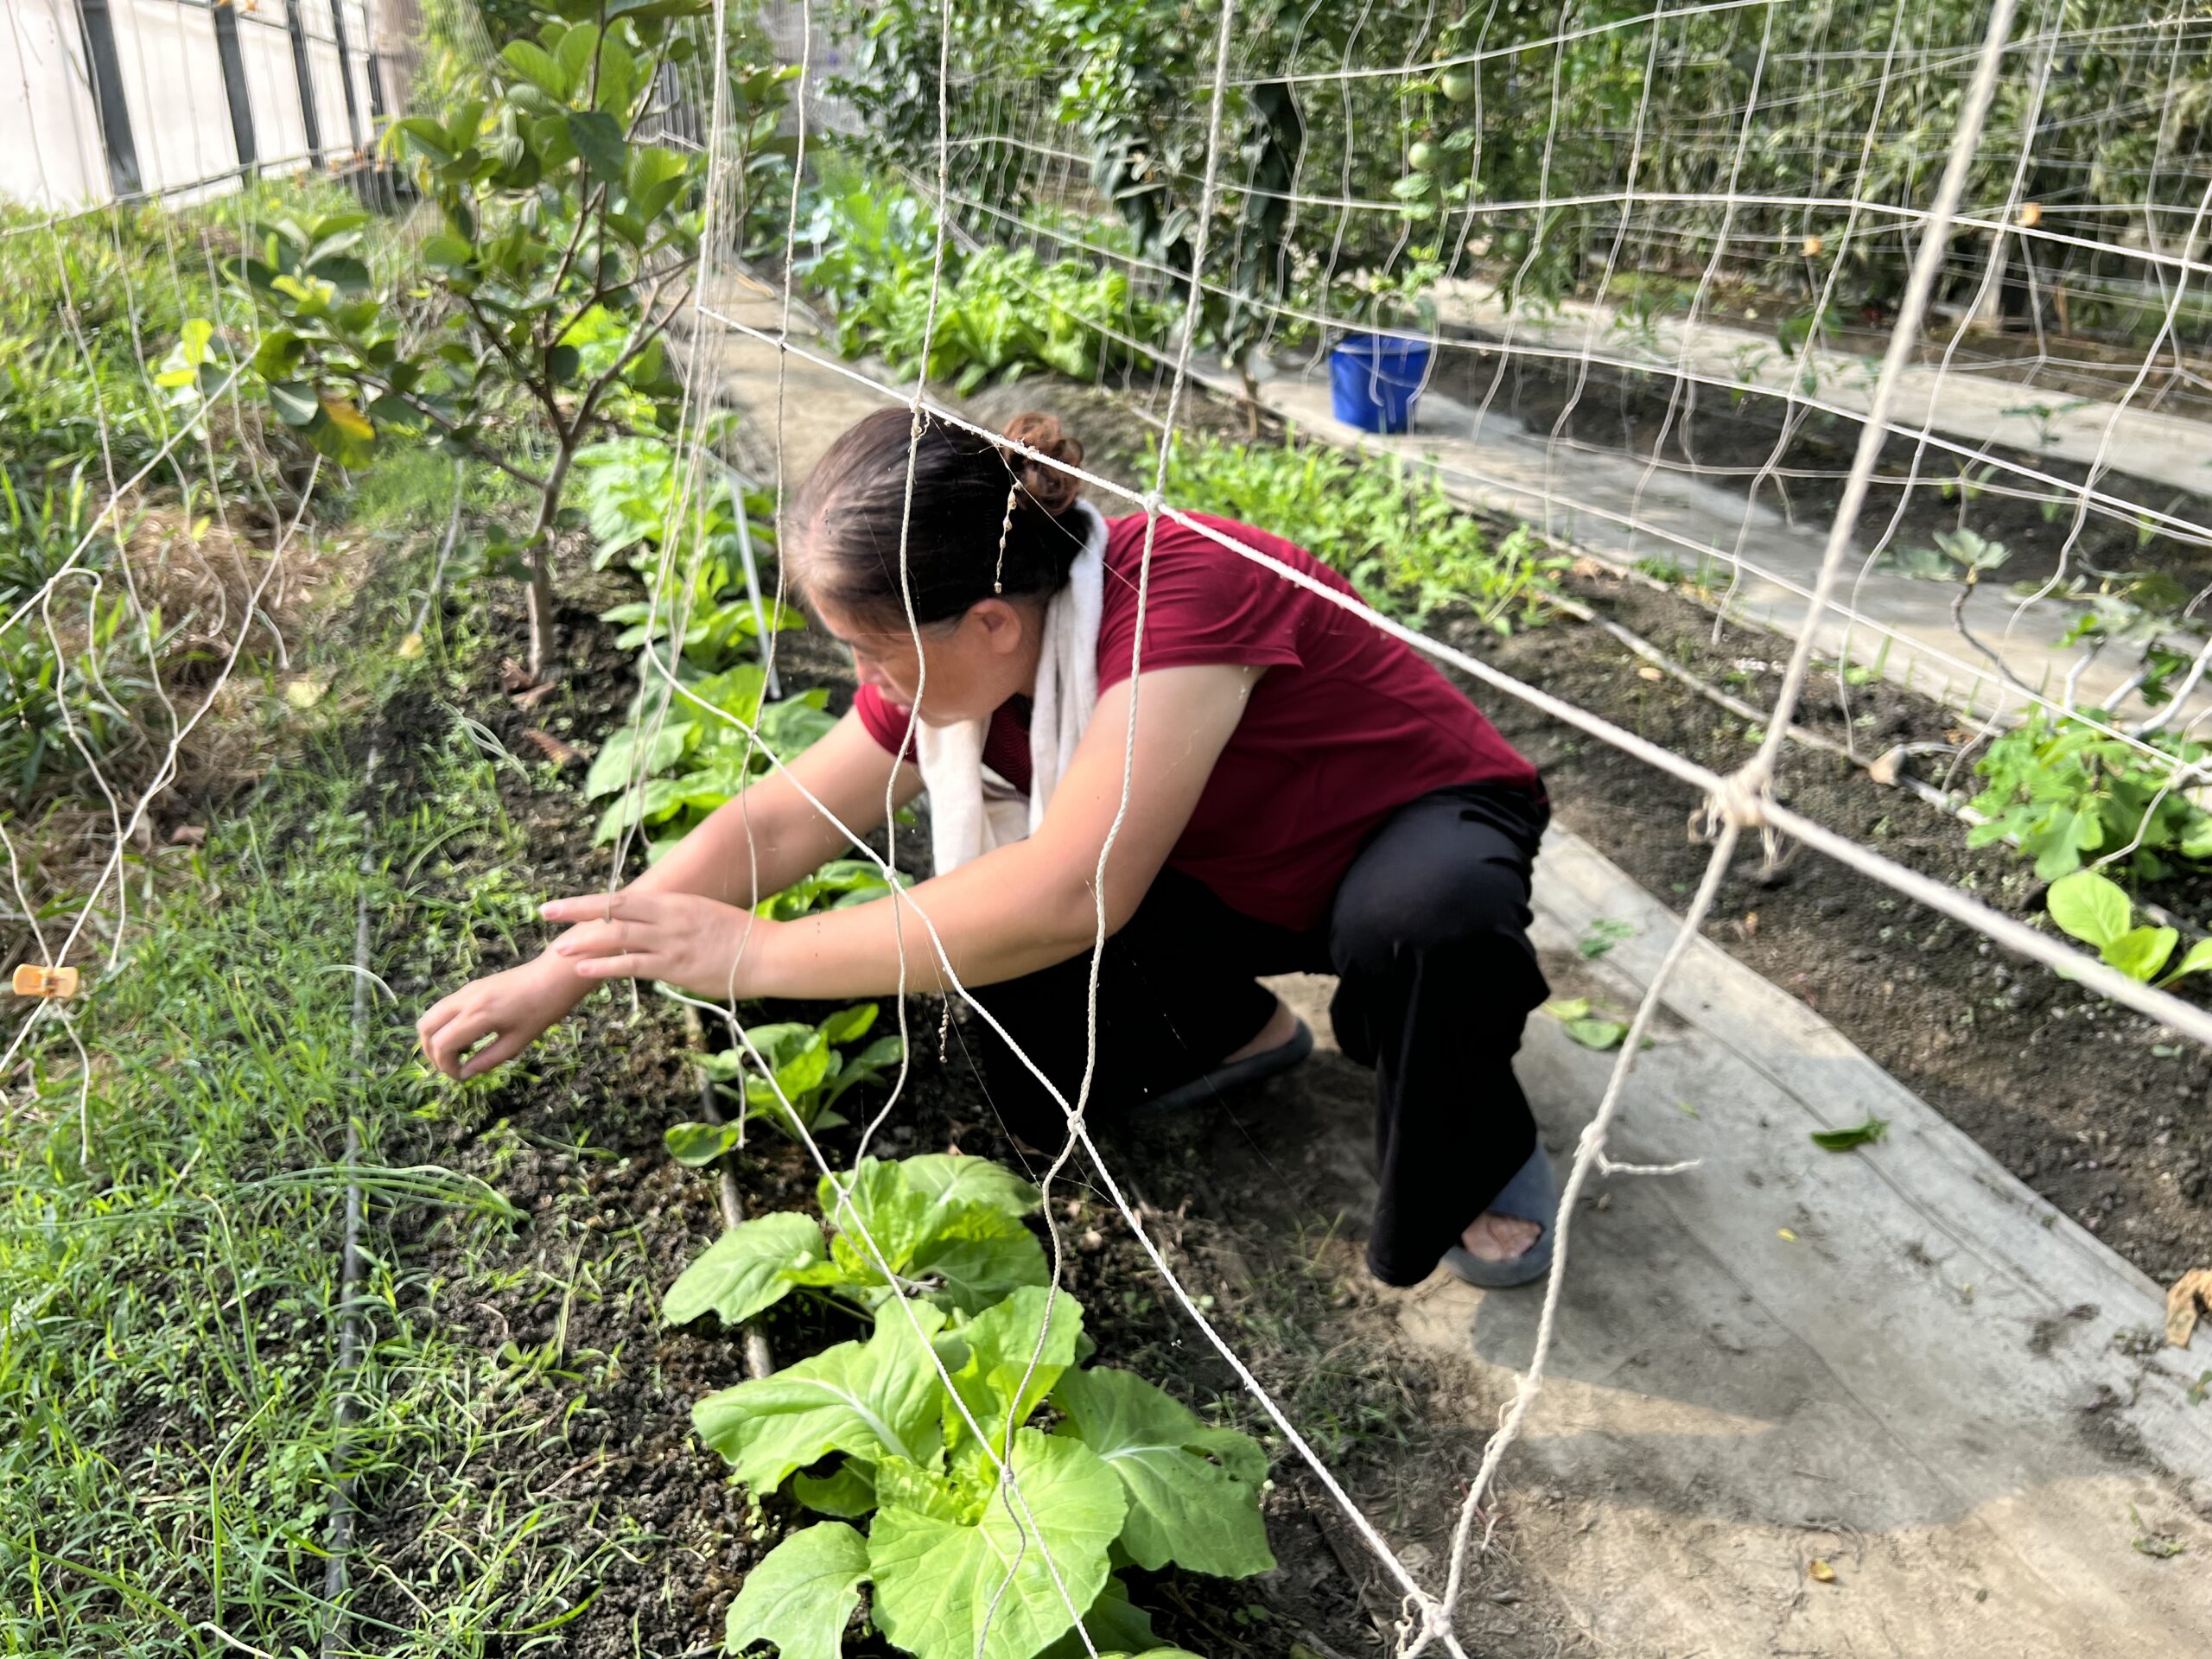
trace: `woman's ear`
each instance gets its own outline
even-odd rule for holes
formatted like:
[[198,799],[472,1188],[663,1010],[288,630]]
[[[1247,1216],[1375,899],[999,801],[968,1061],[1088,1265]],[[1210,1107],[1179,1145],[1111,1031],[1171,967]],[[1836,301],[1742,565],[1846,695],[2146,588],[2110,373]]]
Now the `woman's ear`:
[[968,612],[968,620],[981,630],[981,639],[995,655],[1008,656],[1017,654],[1028,643],[1037,621],[1033,607],[996,596],[978,601]]

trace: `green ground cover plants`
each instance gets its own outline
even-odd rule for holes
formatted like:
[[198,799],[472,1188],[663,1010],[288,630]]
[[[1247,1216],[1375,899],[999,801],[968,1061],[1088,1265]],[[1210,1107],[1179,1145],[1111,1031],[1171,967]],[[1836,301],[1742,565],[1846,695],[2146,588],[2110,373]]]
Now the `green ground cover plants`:
[[1433,479],[1411,473],[1401,460],[1351,455],[1315,444],[1246,444],[1185,433],[1169,453],[1163,493],[1180,508],[1231,518],[1287,537],[1351,581],[1377,608],[1421,627],[1446,607],[1468,607],[1484,626],[1503,634],[1541,620],[1541,603],[1568,560],[1542,551],[1527,531],[1517,527],[1501,539],[1459,506]]
[[797,274],[832,310],[839,349],[848,355],[874,353],[899,377],[920,372],[924,338],[928,341],[927,378],[962,395],[1044,368],[1085,383],[1141,359],[1141,347],[1164,340],[1177,308],[1135,291],[1126,272],[1071,256],[1047,262],[1031,251],[985,245],[968,251],[949,238],[937,287],[933,324],[931,307],[936,234],[934,217],[914,194],[834,161],[827,162],[801,238],[817,251],[800,262]]
[[[1967,832],[1968,845],[1981,846],[2012,837],[2044,880],[2056,880],[2101,855],[2123,851],[2126,868],[2142,880],[2158,880],[2179,860],[2195,862],[2212,857],[2212,819],[2183,789],[2174,786],[2174,774],[2134,746],[2085,721],[2050,717],[2038,712],[1993,740],[1974,768],[1986,784],[1971,804],[1987,819]],[[2183,766],[2194,764],[2204,752],[2199,744],[2161,734],[2148,739],[2151,747]]]
[[[375,1334],[354,1384],[355,1421],[339,1430],[333,1250],[346,1177],[338,1162],[349,1116],[364,1135],[359,1177],[375,1201],[498,1217],[514,1213],[491,1187],[396,1153],[422,1093],[411,1071],[381,1041],[353,1071],[353,917],[364,881],[380,909],[403,869],[448,833],[440,813],[423,810],[378,825],[377,870],[359,874],[365,835],[358,759],[336,744],[315,746],[240,813],[218,819],[205,849],[171,854],[157,912],[81,1014],[76,1034],[97,1059],[86,1071],[66,1040],[34,1045],[31,1087],[10,1091],[0,1152],[0,1406],[12,1428],[0,1441],[0,1651],[203,1655],[220,1644],[213,1630],[281,1651],[321,1630],[329,1483],[342,1468],[365,1484],[416,1478],[449,1455],[449,1382],[472,1363],[442,1332],[395,1318],[407,1269],[374,1250],[359,1304]],[[486,759],[463,744],[435,798],[483,814]],[[493,883],[481,895],[476,925],[506,925],[509,906]]]

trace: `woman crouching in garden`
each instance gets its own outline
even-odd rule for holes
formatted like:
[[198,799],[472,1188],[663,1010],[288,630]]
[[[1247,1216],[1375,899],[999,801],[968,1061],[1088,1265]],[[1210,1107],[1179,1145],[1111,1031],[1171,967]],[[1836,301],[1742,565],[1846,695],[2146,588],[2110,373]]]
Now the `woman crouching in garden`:
[[[824,627],[850,649],[861,684],[851,710],[816,746],[718,810],[650,871],[618,893],[556,900],[543,913],[570,926],[540,958],[463,987],[422,1017],[423,1050],[449,1076],[474,1076],[514,1056],[606,978],[656,979],[710,999],[843,999],[944,988],[931,931],[962,983],[1071,1104],[1083,1078],[1100,854],[1109,842],[1091,1114],[1185,1107],[1304,1059],[1312,1033],[1256,977],[1299,969],[1337,976],[1331,1019],[1344,1052],[1376,1072],[1379,1191],[1368,1262],[1386,1283],[1417,1283],[1440,1265],[1488,1286],[1529,1281],[1549,1264],[1554,1179],[1510,1062],[1546,985],[1528,936],[1530,873],[1548,810],[1535,772],[1435,669],[1364,620],[1186,526],[1160,518],[1145,575],[1146,517],[1103,518],[1066,473],[937,420],[925,424],[914,455],[908,411],[887,409],[842,434],[798,495],[783,539],[788,582]],[[936,874],[906,894],[777,924],[747,908],[849,849],[810,796],[857,836],[927,791]],[[1039,1147],[1061,1144],[1065,1115],[1019,1056],[994,1034],[984,1049],[989,1093],[1011,1132]],[[1351,586],[1291,543],[1238,523],[1204,522],[1338,593]],[[1005,435],[1071,467],[1083,453],[1050,416],[1021,416]]]

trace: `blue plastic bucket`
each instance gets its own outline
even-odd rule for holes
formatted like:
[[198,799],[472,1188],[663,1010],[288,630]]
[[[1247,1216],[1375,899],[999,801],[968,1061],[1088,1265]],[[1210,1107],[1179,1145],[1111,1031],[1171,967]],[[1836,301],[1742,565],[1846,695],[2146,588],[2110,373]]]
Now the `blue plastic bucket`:
[[1402,336],[1354,334],[1335,346],[1331,354],[1332,409],[1337,419],[1367,431],[1386,435],[1410,430],[1414,405],[1427,371],[1432,349],[1427,341]]

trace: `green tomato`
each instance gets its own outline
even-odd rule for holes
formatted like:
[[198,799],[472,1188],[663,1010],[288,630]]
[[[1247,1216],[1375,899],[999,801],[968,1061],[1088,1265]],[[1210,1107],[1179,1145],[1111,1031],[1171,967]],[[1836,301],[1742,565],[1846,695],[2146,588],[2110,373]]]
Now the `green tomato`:
[[1477,83],[1473,75],[1465,69],[1455,67],[1446,71],[1440,78],[1440,86],[1444,96],[1454,104],[1466,105],[1474,102],[1477,93]]
[[1412,170],[1421,173],[1433,173],[1440,154],[1436,145],[1426,140],[1415,142],[1410,148],[1408,157]]

